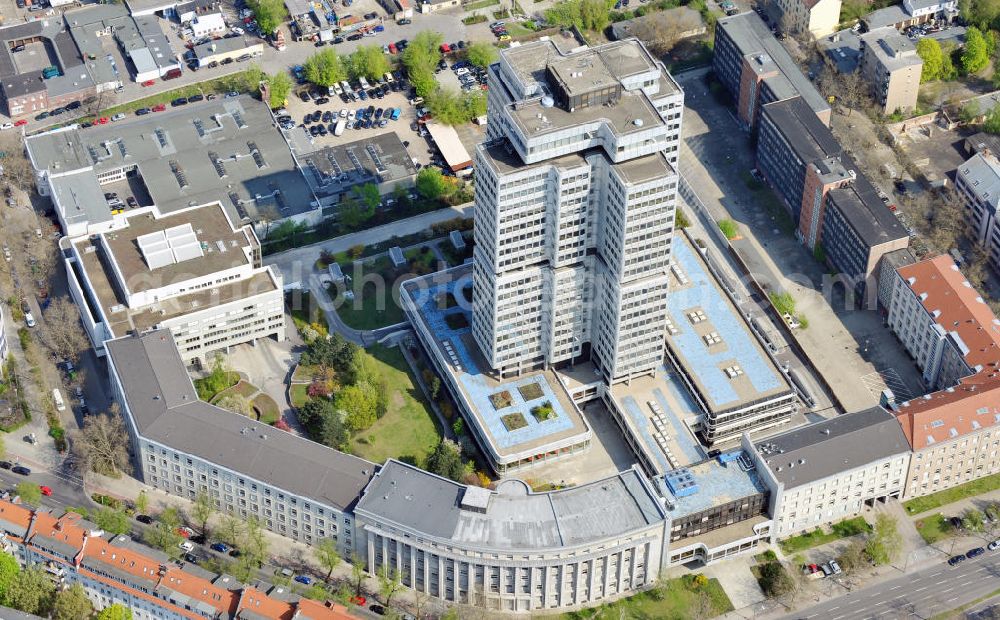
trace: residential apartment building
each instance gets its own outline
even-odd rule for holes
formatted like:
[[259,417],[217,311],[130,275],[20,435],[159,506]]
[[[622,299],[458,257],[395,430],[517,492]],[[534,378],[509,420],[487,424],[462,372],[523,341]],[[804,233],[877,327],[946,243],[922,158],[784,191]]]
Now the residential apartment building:
[[[307,618],[314,620],[345,620],[352,617],[339,605],[314,601],[292,593],[282,586],[271,586],[264,592],[239,582],[231,576],[211,573],[195,565],[174,562],[163,552],[139,545],[128,536],[107,535],[75,513],[68,512],[60,516],[4,500],[0,502],[0,551],[13,555],[21,566],[39,567],[60,589],[80,584],[96,611],[117,604],[128,609],[136,620],[252,619]],[[19,618],[8,614],[0,607],[0,617]]]
[[1000,228],[997,224],[997,207],[1000,202],[1000,163],[996,154],[986,149],[973,155],[956,169],[955,183],[956,193],[963,204],[967,221],[978,242],[986,252],[991,266],[995,270],[1000,270]]
[[800,97],[764,105],[757,142],[757,168],[779,196],[797,225],[797,238],[812,251],[821,248],[827,263],[836,270],[848,290],[860,295],[867,289],[867,281],[877,279],[880,258],[887,253],[909,247],[909,234],[882,202],[876,190],[828,129]]
[[192,499],[200,492],[209,494],[217,510],[243,518],[256,517],[264,528],[310,545],[325,537],[335,540],[342,557],[350,557],[355,531],[351,510],[377,468],[375,464],[326,447],[308,439],[257,422],[199,400],[171,332],[163,329],[113,340],[106,343],[111,392],[125,419],[137,477],[147,484],[171,494]]
[[795,62],[759,16],[752,11],[719,19],[716,24],[713,69],[716,77],[733,97],[738,117],[747,129],[756,130],[762,107],[769,103],[800,96],[824,125],[830,122],[831,106],[802,73]]
[[134,332],[167,329],[173,334],[186,364],[209,364],[213,353],[235,345],[270,337],[282,342],[285,331],[282,276],[276,270],[261,264],[260,244],[251,226],[235,226],[221,204],[217,202],[161,216],[154,209],[138,210],[124,217],[121,228],[90,235],[60,239],[71,294],[80,309],[83,325],[98,355],[104,355],[104,342]]
[[507,613],[571,608],[595,603],[644,588],[656,581],[665,552],[663,501],[642,472],[636,468],[583,485],[545,493],[535,493],[521,480],[503,480],[494,491],[457,483],[390,458],[374,478],[355,508],[357,551],[373,573],[385,565],[397,570],[406,586],[450,602],[463,603]]
[[4,307],[0,304],[0,379],[4,378],[4,373],[6,366],[6,362],[9,351],[6,334],[6,320]]
[[927,390],[938,390],[956,385],[960,379],[985,369],[999,359],[1000,327],[989,306],[965,278],[950,256],[942,255],[910,265],[900,267],[892,284],[892,294],[888,314],[888,324],[921,370]]
[[489,366],[501,377],[588,357],[606,381],[613,382],[648,373],[662,364],[670,244],[678,179],[670,160],[676,157],[680,131],[681,90],[639,41],[632,39],[584,49],[562,50],[553,39],[503,50],[490,72],[488,141],[476,150],[474,290],[472,333]]
[[841,415],[754,442],[745,434],[742,447],[753,461],[760,479],[770,492],[769,514],[773,517],[772,542],[860,514],[865,506],[902,497],[910,458],[910,446],[894,416],[879,406],[859,412]]
[[805,33],[810,35],[814,38],[820,38],[835,33],[840,22],[841,0],[775,0],[767,4],[775,18],[779,28],[789,30],[793,33]]
[[884,114],[891,114],[897,111],[908,112],[916,107],[923,62],[912,42],[895,28],[889,26],[875,29],[860,36],[861,54],[860,72],[863,78],[870,85],[872,96]]

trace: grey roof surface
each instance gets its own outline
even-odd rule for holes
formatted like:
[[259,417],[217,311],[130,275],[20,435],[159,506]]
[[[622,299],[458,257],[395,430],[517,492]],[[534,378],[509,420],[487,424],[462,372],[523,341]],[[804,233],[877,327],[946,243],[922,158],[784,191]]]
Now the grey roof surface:
[[325,196],[344,192],[354,186],[370,182],[383,183],[409,179],[418,173],[413,160],[397,133],[389,132],[358,140],[329,146],[311,152],[298,154],[303,173],[318,195]]
[[162,68],[177,64],[177,55],[160,27],[158,18],[152,15],[130,15],[127,8],[120,4],[97,4],[66,12],[65,19],[72,32],[82,29],[88,32],[87,36],[91,36],[99,30],[109,30],[126,55],[132,55],[141,50],[148,50],[149,57],[155,65]]
[[894,26],[913,18],[905,11],[901,4],[894,4],[888,7],[876,10],[862,18],[869,30],[889,26]]
[[778,40],[774,37],[769,28],[755,12],[750,11],[737,15],[718,19],[717,29],[723,29],[732,39],[743,56],[765,54],[789,81],[810,107],[818,114],[830,110],[830,105],[802,73],[798,66]]
[[8,99],[16,97],[20,97],[34,93],[44,92],[46,88],[44,81],[41,76],[41,71],[34,71],[26,73],[7,76],[2,79],[2,87],[4,95]]
[[860,37],[867,47],[888,70],[893,71],[915,65],[922,65],[922,59],[917,55],[915,46],[908,38],[904,36],[894,27],[885,27],[876,29],[864,34]]
[[827,56],[835,65],[839,73],[850,73],[856,70],[860,62],[861,56],[861,40],[857,34],[850,29],[844,29],[832,35],[823,37],[817,41],[818,47],[825,52]]
[[982,152],[974,155],[957,167],[957,171],[962,174],[971,190],[980,196],[985,197],[985,202],[995,210],[1000,200],[1000,161],[995,154]]
[[909,233],[894,214],[883,204],[877,192],[865,176],[859,174],[854,183],[846,187],[830,190],[828,194],[829,200],[844,214],[846,219],[866,245],[872,246],[908,237]]
[[195,46],[193,49],[195,56],[200,59],[222,54],[246,49],[252,46],[260,45],[259,41],[257,42],[252,42],[243,37],[231,37],[214,40]]
[[355,513],[380,523],[405,527],[426,536],[476,547],[503,551],[558,548],[592,543],[644,529],[663,521],[664,511],[644,475],[635,469],[573,488],[543,493],[531,493],[526,485],[516,480],[503,481],[498,490],[491,492],[486,513],[463,509],[461,502],[467,487],[390,458],[372,481],[355,509]]
[[48,40],[57,57],[60,70],[81,65],[83,61],[69,32],[65,30],[62,21],[57,19],[33,20],[32,21],[0,28],[0,42],[4,43],[0,48],[0,77],[5,78],[18,74],[11,49],[11,42],[39,37]]
[[800,96],[785,100],[772,102],[763,106],[762,115],[771,119],[775,126],[799,158],[806,163],[839,154],[844,150],[832,133],[818,118],[812,110]]
[[199,400],[172,336],[168,331],[156,330],[141,336],[129,336],[107,342],[106,347],[124,389],[124,397],[139,434],[144,438],[164,445],[305,498],[344,510],[352,506],[371,479],[377,467],[374,463],[331,449],[307,439],[261,424]]
[[[27,139],[26,144],[36,168],[62,173],[92,167],[95,173],[135,165],[153,201],[163,214],[190,206],[221,200],[233,221],[258,220],[261,207],[274,206],[282,218],[310,210],[312,197],[284,139],[274,126],[266,105],[249,96],[196,103],[103,126],[44,133]],[[263,166],[259,166],[252,154],[253,146],[261,154]],[[103,212],[107,205],[99,204],[82,207]]]
[[785,485],[786,489],[808,484],[826,477],[870,464],[877,460],[908,452],[910,448],[899,423],[893,415],[880,407],[873,407],[862,411],[840,415],[822,422],[810,424],[756,443],[756,448],[777,480]]
[[0,618],[7,620],[42,620],[40,616],[38,616],[10,608],[0,606]]
[[978,153],[988,150],[995,154],[1000,154],[1000,136],[983,132],[978,132],[965,139],[965,146],[967,150],[967,155],[971,156]]

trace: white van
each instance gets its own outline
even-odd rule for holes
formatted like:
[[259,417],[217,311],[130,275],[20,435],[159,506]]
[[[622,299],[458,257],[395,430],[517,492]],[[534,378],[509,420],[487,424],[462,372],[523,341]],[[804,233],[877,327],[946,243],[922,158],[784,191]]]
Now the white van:
[[369,83],[368,82],[363,75],[357,79],[362,90],[366,90],[367,91],[370,87]]
[[59,389],[54,389],[52,393],[53,397],[53,400],[57,410],[61,412],[66,410],[66,407],[60,391]]

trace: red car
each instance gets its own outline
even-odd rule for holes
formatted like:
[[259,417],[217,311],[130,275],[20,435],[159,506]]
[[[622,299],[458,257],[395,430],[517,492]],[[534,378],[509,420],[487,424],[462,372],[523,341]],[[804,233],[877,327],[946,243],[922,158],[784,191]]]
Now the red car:
[[442,43],[439,48],[442,53],[447,54],[451,52],[451,49],[448,43]]
[[39,487],[41,494],[47,496],[51,496],[52,494],[52,489],[49,487],[43,485]]
[[182,527],[177,528],[177,533],[186,539],[194,534],[194,530],[189,527],[185,526],[180,526]]
[[95,126],[96,125],[104,125],[110,122],[109,118],[105,117],[100,117],[94,121]]
[[161,112],[165,110],[167,105],[163,104],[157,104],[150,109],[154,112]]
[[388,45],[388,49],[390,53],[390,54],[394,55],[398,53],[398,49],[395,44],[396,43],[389,43]]
[[350,598],[350,602],[355,605],[359,606],[364,607],[366,603],[366,598],[363,596],[357,595],[359,596],[353,596]]
[[155,80],[146,80],[140,84],[144,87],[149,87],[154,85],[155,84]]
[[15,127],[23,126],[28,124],[28,120],[24,119],[19,119],[13,123]]

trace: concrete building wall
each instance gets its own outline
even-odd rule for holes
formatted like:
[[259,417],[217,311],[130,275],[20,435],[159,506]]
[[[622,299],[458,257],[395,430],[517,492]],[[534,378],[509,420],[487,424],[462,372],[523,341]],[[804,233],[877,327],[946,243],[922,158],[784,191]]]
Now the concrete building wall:
[[[915,449],[910,462],[905,491],[905,498],[922,496],[963,484],[985,476],[1000,473],[1000,459],[997,454],[1000,447],[1000,432],[995,428],[987,427],[971,433],[964,434],[948,441]],[[920,437],[914,437],[915,442],[924,442]]]

